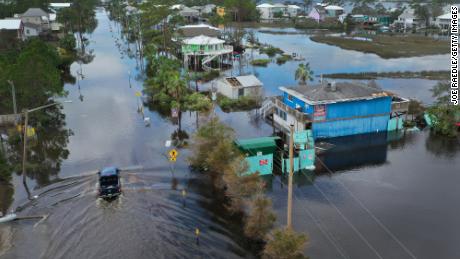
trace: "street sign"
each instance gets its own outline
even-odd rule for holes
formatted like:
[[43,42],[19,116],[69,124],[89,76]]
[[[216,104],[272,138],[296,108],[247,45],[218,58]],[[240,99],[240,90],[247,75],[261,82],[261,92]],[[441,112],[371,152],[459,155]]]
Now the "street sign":
[[169,151],[169,154],[170,158],[177,158],[178,155],[178,151],[175,149],[173,149]]
[[172,143],[172,141],[171,140],[167,140],[165,143],[165,147],[170,147]]
[[138,97],[141,97],[142,95],[143,94],[139,91],[136,91],[135,95]]

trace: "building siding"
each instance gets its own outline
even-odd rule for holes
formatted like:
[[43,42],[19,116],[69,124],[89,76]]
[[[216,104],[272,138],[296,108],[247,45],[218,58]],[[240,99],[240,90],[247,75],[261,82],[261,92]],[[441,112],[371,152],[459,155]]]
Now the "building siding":
[[379,132],[386,131],[388,125],[389,115],[385,115],[383,116],[371,117],[340,120],[320,122],[313,123],[313,134],[314,138],[326,138],[343,136],[375,132]]
[[350,117],[363,116],[382,114],[391,113],[391,97],[387,96],[389,97],[385,97],[368,100],[363,100],[347,102],[334,103],[326,105],[326,115],[327,119],[350,118]]

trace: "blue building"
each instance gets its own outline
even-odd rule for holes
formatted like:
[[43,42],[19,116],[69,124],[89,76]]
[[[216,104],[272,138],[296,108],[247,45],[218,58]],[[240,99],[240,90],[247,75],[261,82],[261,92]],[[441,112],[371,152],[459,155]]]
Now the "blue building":
[[275,123],[281,127],[285,131],[289,132],[289,125],[294,125],[296,131],[312,129],[314,138],[326,138],[392,130],[401,129],[403,122],[402,116],[407,112],[409,100],[398,97],[391,93],[384,91],[377,86],[373,86],[357,83],[344,82],[340,83],[335,82],[312,86],[280,87],[283,95],[275,99],[273,119]]

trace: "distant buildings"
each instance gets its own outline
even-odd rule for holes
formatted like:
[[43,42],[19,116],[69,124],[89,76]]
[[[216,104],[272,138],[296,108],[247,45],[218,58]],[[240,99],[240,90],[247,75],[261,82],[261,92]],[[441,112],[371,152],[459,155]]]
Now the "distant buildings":
[[26,26],[28,24],[32,26],[30,27],[36,27],[39,32],[50,29],[50,21],[49,14],[39,8],[30,8],[24,13],[19,15],[20,18]]
[[355,83],[343,83],[332,83],[314,86],[279,87],[284,94],[275,100],[274,104],[273,121],[283,130],[288,132],[291,124],[294,125],[296,131],[308,130],[311,129],[315,138],[326,138],[391,130],[402,128],[403,119],[400,117],[407,112],[408,104],[408,100],[395,96],[376,87]]
[[246,76],[229,77],[223,78],[217,81],[217,91],[221,94],[231,99],[237,99],[243,96],[250,97],[261,98],[263,91],[262,86],[263,88],[263,83],[259,79],[253,75],[244,75]]
[[415,28],[420,26],[420,25],[425,23],[425,21],[424,20],[417,17],[413,8],[408,7],[404,9],[404,11],[398,17],[398,19],[394,22],[395,26],[405,30]]
[[276,18],[289,17],[294,17],[298,15],[299,11],[301,8],[299,6],[293,5],[286,5],[279,3],[275,4],[271,4],[265,3],[257,6],[256,7],[259,12],[261,15],[260,19],[265,20],[271,20]]

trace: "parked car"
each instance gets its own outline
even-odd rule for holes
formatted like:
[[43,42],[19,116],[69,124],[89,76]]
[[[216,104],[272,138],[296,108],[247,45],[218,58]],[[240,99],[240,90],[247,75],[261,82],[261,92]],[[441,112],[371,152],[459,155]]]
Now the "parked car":
[[104,198],[114,198],[120,195],[121,193],[121,186],[119,174],[119,169],[115,167],[107,167],[102,170],[98,172],[99,178],[99,197]]

